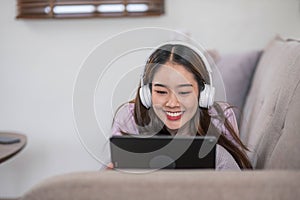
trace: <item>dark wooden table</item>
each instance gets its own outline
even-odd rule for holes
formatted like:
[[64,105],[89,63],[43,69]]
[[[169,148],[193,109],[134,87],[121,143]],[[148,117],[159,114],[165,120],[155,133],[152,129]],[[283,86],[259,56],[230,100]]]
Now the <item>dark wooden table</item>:
[[19,142],[14,143],[10,144],[1,144],[0,142],[0,163],[1,163],[12,157],[22,150],[25,146],[27,142],[27,137],[24,135],[16,133],[0,132],[0,137],[11,138],[15,138],[19,139]]

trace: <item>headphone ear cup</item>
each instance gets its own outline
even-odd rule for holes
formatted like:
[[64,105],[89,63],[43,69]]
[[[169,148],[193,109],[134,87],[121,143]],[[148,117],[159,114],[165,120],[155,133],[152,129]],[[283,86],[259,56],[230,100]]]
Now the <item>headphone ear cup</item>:
[[200,92],[199,106],[203,108],[208,108],[213,105],[214,102],[215,88],[207,84],[204,84],[204,90]]
[[143,85],[139,90],[139,95],[141,102],[144,106],[145,107],[148,109],[151,107],[152,103],[151,96],[151,92],[149,86],[150,85]]

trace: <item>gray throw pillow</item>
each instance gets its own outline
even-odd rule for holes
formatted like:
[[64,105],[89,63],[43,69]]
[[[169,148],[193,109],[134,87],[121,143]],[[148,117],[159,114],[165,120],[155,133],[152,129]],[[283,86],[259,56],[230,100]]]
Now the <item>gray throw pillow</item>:
[[221,55],[216,61],[216,64],[222,76],[225,87],[226,92],[227,102],[231,105],[237,107],[234,110],[237,118],[238,124],[241,117],[241,112],[243,108],[246,97],[251,84],[253,74],[261,54],[261,51],[250,51],[248,52]]

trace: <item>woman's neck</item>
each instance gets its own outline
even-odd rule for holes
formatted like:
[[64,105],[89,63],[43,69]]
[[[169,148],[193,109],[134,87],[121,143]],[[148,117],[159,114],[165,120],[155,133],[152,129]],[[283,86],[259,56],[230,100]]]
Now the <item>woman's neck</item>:
[[167,126],[166,128],[169,133],[173,136],[177,135],[186,136],[191,136],[196,135],[196,131],[191,130],[191,127],[189,123],[186,124],[180,128],[178,129],[169,129]]

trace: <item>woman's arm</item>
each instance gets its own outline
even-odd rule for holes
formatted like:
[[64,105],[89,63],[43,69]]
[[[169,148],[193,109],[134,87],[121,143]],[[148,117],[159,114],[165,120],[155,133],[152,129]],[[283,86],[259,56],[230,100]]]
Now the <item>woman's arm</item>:
[[220,145],[217,145],[216,148],[216,170],[220,171],[221,170],[241,170],[237,163],[232,156],[225,148]]

